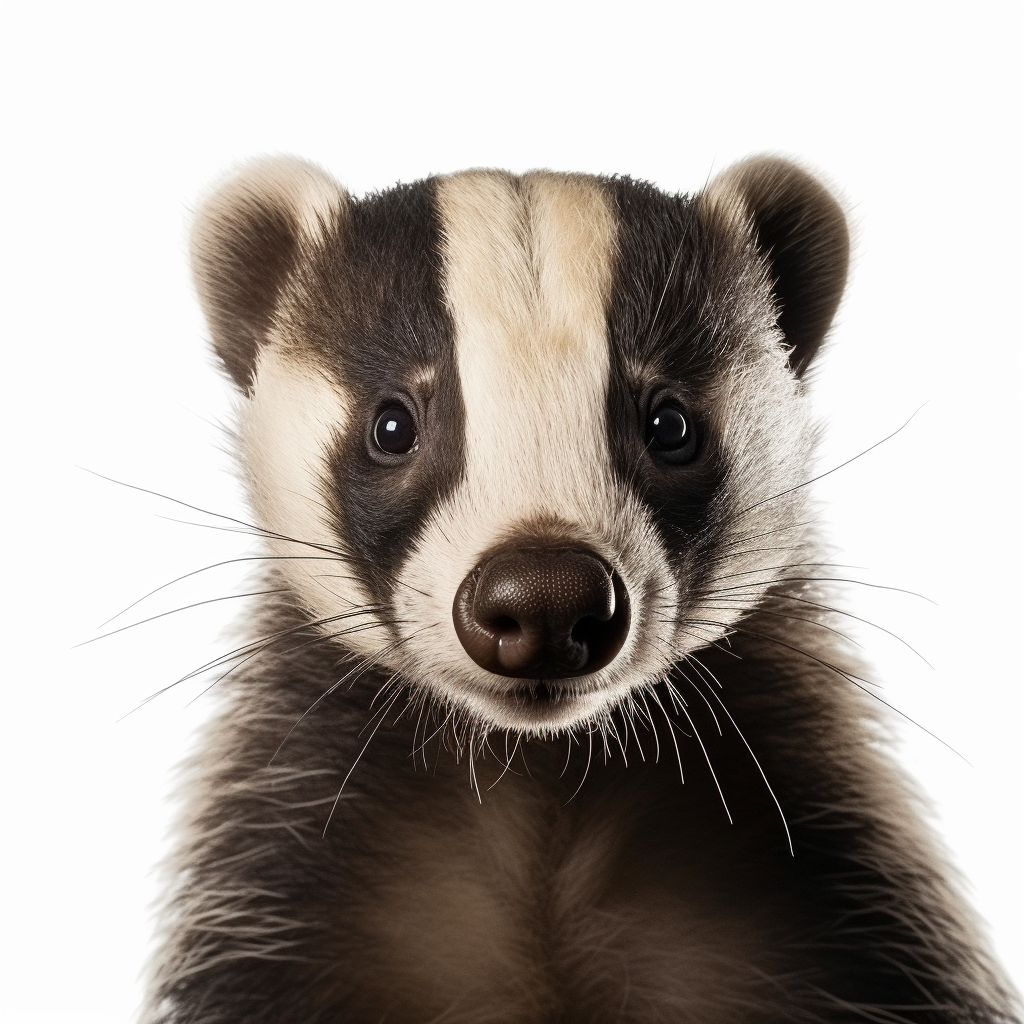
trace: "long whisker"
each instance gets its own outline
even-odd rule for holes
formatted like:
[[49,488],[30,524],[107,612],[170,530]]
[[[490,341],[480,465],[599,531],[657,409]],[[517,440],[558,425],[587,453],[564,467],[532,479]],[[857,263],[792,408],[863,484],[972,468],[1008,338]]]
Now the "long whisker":
[[[385,628],[395,623],[384,620],[377,620],[367,623],[361,623],[342,630],[316,636],[292,649],[287,653],[291,654],[306,647],[327,642],[334,639],[373,629]],[[208,692],[225,679],[232,675],[240,669],[249,661],[262,655],[271,644],[267,644],[243,658],[215,679],[185,705],[189,706]]]
[[[689,682],[694,691],[699,695],[706,705],[711,715],[718,733],[720,737],[724,735],[717,716],[712,706],[700,689],[680,668],[680,672],[685,680]],[[699,662],[694,662],[694,668],[699,666]]]
[[799,523],[781,526],[756,534],[749,534],[735,538],[727,542],[722,545],[723,550],[727,550],[750,541],[760,539],[780,533],[800,529],[815,525],[815,520],[806,520]]
[[709,692],[719,704],[733,726],[736,732],[751,756],[759,772],[778,811],[784,827],[789,852],[791,856],[795,856],[792,839],[785,814],[774,792],[760,763],[738,725],[721,698],[713,689],[709,688]]
[[905,429],[927,403],[923,403],[899,428],[854,456],[826,471],[801,483],[755,503],[735,514],[731,518],[732,522],[765,504],[798,490],[826,477],[866,455],[898,434]]
[[282,593],[287,592],[285,587],[223,596],[195,602],[157,614],[84,641],[75,645],[72,650],[110,637],[131,629],[183,611],[202,606],[223,601]]
[[723,575],[710,579],[706,585],[710,587],[724,580],[737,578],[743,576],[801,568],[834,568],[853,569],[863,571],[869,571],[866,567],[862,566],[825,562],[797,562],[778,565],[765,566]]
[[796,551],[801,550],[800,545],[787,545],[785,546],[772,546],[750,549],[738,552],[726,552],[716,557],[704,560],[704,564],[713,565],[723,561],[735,560],[750,555],[761,553],[779,551]]
[[287,560],[315,560],[340,561],[336,557],[327,555],[318,556],[300,555],[256,555],[227,559],[189,572],[157,587],[133,602],[100,624],[97,628],[101,628],[123,615],[134,607],[163,590],[186,579],[221,566],[243,562],[256,561]]
[[[760,639],[775,643],[784,648],[800,655],[830,670],[848,681],[866,684],[870,686],[878,686],[882,685],[858,675],[848,670],[842,669],[802,649],[783,641],[776,637],[733,624],[730,628],[737,632]],[[704,622],[709,625],[723,625],[712,620],[695,620]]]
[[[265,529],[244,520],[214,512],[151,489],[128,483],[82,467],[77,467],[95,476],[112,483],[171,502],[194,511],[245,527],[249,531],[254,531],[253,535],[286,541],[339,555],[344,554],[339,549],[311,542],[303,541]],[[191,524],[190,525],[203,526],[209,524]]]
[[[306,630],[360,615],[374,614],[380,610],[380,606],[369,606],[307,622],[302,622],[256,641],[251,642],[206,663],[183,676],[172,685],[189,680],[210,669],[218,668],[235,658],[246,658],[258,655],[279,641]],[[321,634],[293,649],[300,650],[305,646],[331,638],[332,634]],[[356,629],[363,628],[366,624],[351,628]]]
[[151,694],[117,720],[119,722],[174,687],[200,675],[208,670],[218,668],[236,658],[245,658],[257,655],[277,642],[302,631],[342,619],[361,614],[372,614],[378,609],[372,606],[309,622],[303,622],[258,640],[249,642],[234,650],[209,661]]
[[494,788],[511,769],[511,764],[518,750],[520,742],[522,738],[522,733],[516,734],[516,740],[511,755],[508,755],[507,748],[507,741],[508,735],[506,731],[505,737],[506,739],[506,752],[505,765],[501,773],[495,781],[488,787],[488,791]]
[[650,728],[654,736],[656,748],[655,753],[655,763],[660,763],[660,742],[658,732],[649,706],[647,703],[647,695],[652,692],[649,687],[646,687],[638,693],[639,698],[643,704],[647,720]]
[[[697,727],[693,719],[688,710],[684,704],[682,711],[690,725],[704,755],[727,817],[730,824],[733,824],[733,819],[711,761],[709,754]],[[695,688],[695,684],[690,680],[686,680]]]
[[[714,673],[698,658],[696,654],[692,653],[687,656],[687,661],[693,664],[698,670],[705,682],[717,686],[719,690],[724,692],[724,686]],[[736,656],[742,660],[741,656]]]
[[[752,614],[763,615],[811,624],[829,632],[858,647],[864,646],[845,633],[816,619],[779,612],[772,611],[761,606],[754,608]],[[720,598],[711,597],[708,600],[716,604],[747,610],[748,606],[739,598],[724,597]]]
[[934,666],[922,654],[899,635],[872,621],[861,617],[847,611],[797,596],[781,593],[773,593],[770,600],[783,600],[795,602],[849,618],[874,628],[888,635],[903,645],[929,667],[934,670]]
[[[938,603],[926,596],[913,591],[897,587],[867,582],[853,579],[821,576],[811,577],[787,577],[782,582],[790,583],[799,582],[819,583],[828,582],[864,586],[870,588],[905,594],[925,601],[937,607]],[[718,587],[711,594],[748,589],[753,584],[747,583],[725,587]]]
[[[336,681],[313,702],[300,716],[288,731],[269,760],[268,765],[272,764],[298,726],[323,701],[331,695],[351,677],[358,672],[377,663],[381,657],[385,657],[393,652],[404,641],[400,640],[380,649],[371,656],[367,655],[360,659],[352,668]],[[386,687],[396,676],[392,676],[382,689]],[[370,710],[374,703],[371,701]]]
[[587,728],[588,742],[588,748],[587,759],[582,779],[576,789],[566,802],[566,804],[570,803],[578,794],[582,788],[588,776],[592,760],[593,746],[593,727],[592,725]]
[[648,324],[646,336],[651,337],[657,324],[658,318],[668,291],[674,278],[686,239],[686,235],[684,231],[676,248],[669,266],[663,288],[653,314]]
[[[430,735],[425,737],[419,749],[423,754],[425,760],[425,754],[426,746],[436,737],[440,736],[450,722],[454,722],[455,712],[455,708],[449,708],[444,718],[436,729]],[[425,764],[425,768],[429,771],[429,767]],[[439,753],[440,751],[440,743],[439,745]]]
[[379,719],[353,763],[350,767],[343,780],[325,824],[321,838],[325,838],[328,829],[346,784],[374,737],[380,726],[386,718],[387,713],[397,700],[400,695],[400,691],[393,696],[388,704],[383,707],[379,713]]
[[771,642],[803,656],[834,672],[933,738],[971,766],[971,762],[947,742],[907,714],[867,687],[880,685],[874,682],[837,667],[801,649],[768,635],[737,626],[732,626],[736,631]]
[[656,692],[652,690],[651,695],[666,721],[676,756],[679,770],[681,784],[685,784],[685,780],[681,757],[681,754],[675,734],[674,724],[668,714]]

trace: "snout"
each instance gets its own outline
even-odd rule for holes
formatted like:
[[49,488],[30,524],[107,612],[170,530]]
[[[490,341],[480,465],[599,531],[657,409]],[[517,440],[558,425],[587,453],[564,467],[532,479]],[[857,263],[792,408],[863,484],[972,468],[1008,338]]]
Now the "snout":
[[543,545],[526,547],[508,546],[491,553],[470,572],[457,590],[453,606],[454,626],[462,646],[477,665],[497,675],[536,680],[556,680],[593,673],[609,664],[622,648],[630,627],[629,595],[618,573],[587,548]]

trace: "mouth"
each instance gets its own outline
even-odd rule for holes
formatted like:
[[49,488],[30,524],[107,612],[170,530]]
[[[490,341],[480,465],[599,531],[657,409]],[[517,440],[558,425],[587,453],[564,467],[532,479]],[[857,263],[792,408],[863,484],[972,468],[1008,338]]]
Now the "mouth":
[[591,690],[578,685],[562,685],[561,680],[537,679],[498,689],[476,689],[467,702],[474,713],[492,727],[551,735],[577,726],[599,713],[609,703],[609,694],[604,688]]
[[516,687],[512,692],[515,701],[521,705],[557,703],[569,694],[568,690],[551,681],[540,680]]

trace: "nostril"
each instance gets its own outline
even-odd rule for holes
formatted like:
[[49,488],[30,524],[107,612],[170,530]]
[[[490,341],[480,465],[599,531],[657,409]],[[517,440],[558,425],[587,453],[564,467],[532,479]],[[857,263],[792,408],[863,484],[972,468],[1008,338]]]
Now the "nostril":
[[522,634],[522,628],[518,622],[513,618],[509,616],[499,616],[492,621],[485,624],[501,640],[511,641],[519,638]]
[[595,617],[588,615],[578,621],[571,629],[570,636],[575,643],[591,645],[598,640],[602,632],[607,627],[607,621],[602,621]]

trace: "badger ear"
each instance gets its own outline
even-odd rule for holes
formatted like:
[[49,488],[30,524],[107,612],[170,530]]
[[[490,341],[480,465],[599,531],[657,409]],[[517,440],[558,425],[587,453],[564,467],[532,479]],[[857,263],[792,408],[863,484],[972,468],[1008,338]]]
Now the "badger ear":
[[328,174],[313,165],[293,158],[273,158],[253,162],[221,184],[201,205],[192,229],[191,254],[193,275],[200,301],[211,331],[216,352],[239,388],[248,392],[252,384],[257,353],[266,336],[282,290],[302,253],[335,231],[347,205],[348,195]]
[[836,311],[844,289],[849,261],[849,233],[844,213],[838,202],[818,180],[789,161],[771,156],[757,156],[733,165],[713,180],[699,199],[702,213],[730,232],[749,232],[764,259],[779,312],[778,325],[790,350],[790,364],[799,376],[806,370],[820,347]]

